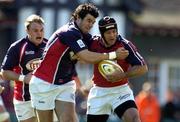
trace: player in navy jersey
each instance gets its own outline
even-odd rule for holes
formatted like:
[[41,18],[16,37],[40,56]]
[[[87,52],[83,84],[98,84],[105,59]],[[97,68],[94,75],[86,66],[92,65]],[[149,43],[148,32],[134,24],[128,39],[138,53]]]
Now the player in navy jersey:
[[14,99],[13,101],[16,114],[18,121],[25,122],[31,122],[36,121],[36,117],[35,116],[34,111],[31,105],[29,89],[29,83],[28,85],[31,75],[32,71],[38,67],[40,63],[45,46],[47,41],[44,37],[44,21],[40,16],[36,15],[30,15],[25,21],[25,26],[27,34],[27,36],[19,40],[18,40],[12,44],[11,45],[8,50],[2,64],[2,69],[1,71],[4,79],[7,80],[11,80],[15,81],[14,90]]
[[124,59],[118,60],[113,60],[116,62],[121,66],[124,71],[124,73],[122,73],[116,72],[110,75],[105,78],[102,76],[98,70],[98,64],[94,64],[94,71],[93,84],[94,84],[90,91],[88,98],[87,107],[87,121],[90,122],[106,122],[110,114],[114,112],[118,115],[118,117],[123,119],[126,122],[140,122],[139,116],[132,91],[128,85],[128,78],[139,76],[147,72],[147,66],[143,58],[138,52],[135,46],[129,41],[123,38],[119,35],[118,34],[116,21],[112,18],[108,16],[106,16],[99,21],[99,30],[101,34],[101,36],[97,36],[93,37],[93,42],[90,48],[91,50],[92,51],[102,53],[108,53],[114,51],[119,48],[123,48],[129,51],[129,55]]
[[81,59],[90,63],[96,63],[101,60],[108,59],[113,59],[118,58],[123,59],[128,56],[128,51],[124,50],[118,49],[110,53],[104,53],[106,54],[92,52],[88,51],[88,46],[91,42],[90,41],[91,36],[89,32],[95,22],[95,21],[99,14],[97,7],[90,3],[84,3],[77,7],[72,15],[70,22],[58,29],[49,39],[45,49],[44,57],[39,68],[34,72],[30,82],[30,93],[32,97],[32,104],[35,109],[36,107],[37,114],[40,122],[52,122],[53,114],[53,110],[54,108],[60,122],[77,122],[78,120],[75,110],[75,93],[76,87],[75,83],[74,78],[77,74],[75,69],[75,65],[77,61],[75,57],[81,58]]

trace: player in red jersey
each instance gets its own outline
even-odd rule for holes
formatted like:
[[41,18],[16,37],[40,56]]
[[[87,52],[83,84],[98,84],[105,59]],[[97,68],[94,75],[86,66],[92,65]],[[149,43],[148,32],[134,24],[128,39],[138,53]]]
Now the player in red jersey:
[[18,121],[25,122],[29,122],[36,121],[34,110],[31,105],[29,89],[29,85],[28,83],[30,79],[31,75],[31,72],[38,67],[40,62],[40,58],[41,58],[47,41],[44,37],[44,21],[40,16],[36,15],[31,15],[26,19],[25,24],[26,31],[28,36],[17,41],[12,44],[11,45],[8,50],[2,64],[2,75],[5,80],[12,80],[15,82],[14,91],[14,97],[13,104],[14,102],[14,107]]
[[76,87],[74,79],[77,75],[77,73],[75,69],[75,65],[77,61],[74,57],[74,53],[80,58],[85,61],[92,63],[96,63],[102,60],[107,59],[113,59],[118,58],[123,59],[128,56],[128,51],[126,51],[119,49],[112,51],[114,52],[104,54],[92,52],[88,50],[88,46],[90,42],[91,36],[89,33],[90,30],[94,24],[96,19],[99,15],[98,10],[93,4],[89,3],[84,3],[77,7],[72,15],[70,22],[59,28],[49,39],[45,49],[44,57],[39,68],[34,72],[30,82],[30,92],[32,99],[32,104],[34,108],[36,108],[38,118],[40,122],[52,122],[53,114],[53,110],[54,108],[56,113],[59,121],[64,122],[77,122],[77,118],[75,110],[75,93]]
[[134,99],[133,93],[129,86],[128,85],[128,78],[133,78],[131,77],[139,76],[147,72],[147,66],[143,58],[138,52],[135,46],[129,41],[123,38],[119,35],[118,34],[116,21],[112,18],[108,16],[106,16],[99,21],[99,29],[101,34],[101,38],[100,36],[96,36],[94,37],[92,42],[93,42],[90,49],[95,52],[104,53],[108,53],[113,51],[117,49],[118,48],[123,48],[129,51],[129,54],[127,58],[119,60],[113,60],[116,62],[121,66],[124,71],[125,72],[119,74],[116,72],[111,75],[107,76],[107,80],[102,76],[98,70],[98,64],[95,64],[94,67],[93,87],[91,89],[88,97],[87,110],[87,121],[90,122],[106,122],[109,116],[113,111],[117,114],[119,118],[121,118],[126,122],[140,122],[140,120],[136,105]]

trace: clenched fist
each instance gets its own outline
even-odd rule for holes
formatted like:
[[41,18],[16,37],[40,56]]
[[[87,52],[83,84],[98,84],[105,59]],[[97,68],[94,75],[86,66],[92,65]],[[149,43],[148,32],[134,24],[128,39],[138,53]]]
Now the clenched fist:
[[129,55],[129,51],[123,48],[118,48],[116,51],[117,60],[118,59],[124,59]]

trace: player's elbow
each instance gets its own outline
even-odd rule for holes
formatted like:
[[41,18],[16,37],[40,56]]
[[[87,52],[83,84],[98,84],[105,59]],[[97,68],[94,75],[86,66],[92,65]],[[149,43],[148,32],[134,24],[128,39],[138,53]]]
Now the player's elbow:
[[144,66],[141,66],[140,74],[142,74],[142,75],[148,72],[148,68],[147,65],[142,65]]
[[4,70],[1,70],[1,74],[3,79],[6,80],[8,80],[8,71]]

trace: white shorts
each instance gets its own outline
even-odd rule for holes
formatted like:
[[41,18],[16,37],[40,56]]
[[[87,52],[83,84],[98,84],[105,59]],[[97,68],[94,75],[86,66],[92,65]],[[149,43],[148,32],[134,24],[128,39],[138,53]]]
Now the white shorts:
[[35,114],[34,110],[31,105],[31,101],[19,101],[14,99],[13,101],[14,105],[14,107],[17,119],[20,121],[28,119],[35,116]]
[[126,83],[125,85],[114,87],[106,88],[108,87],[103,87],[93,86],[90,91],[88,98],[87,105],[87,114],[97,115],[106,114],[110,115],[115,109],[117,107],[123,103],[129,100],[134,100],[133,92],[132,91]]
[[74,80],[71,81],[67,83],[61,85],[57,85],[51,84],[45,81],[34,76],[32,76],[29,86],[30,93],[32,102],[32,107],[39,110],[51,110],[55,108],[55,100],[57,100],[69,102],[75,103],[75,98],[76,84]]

